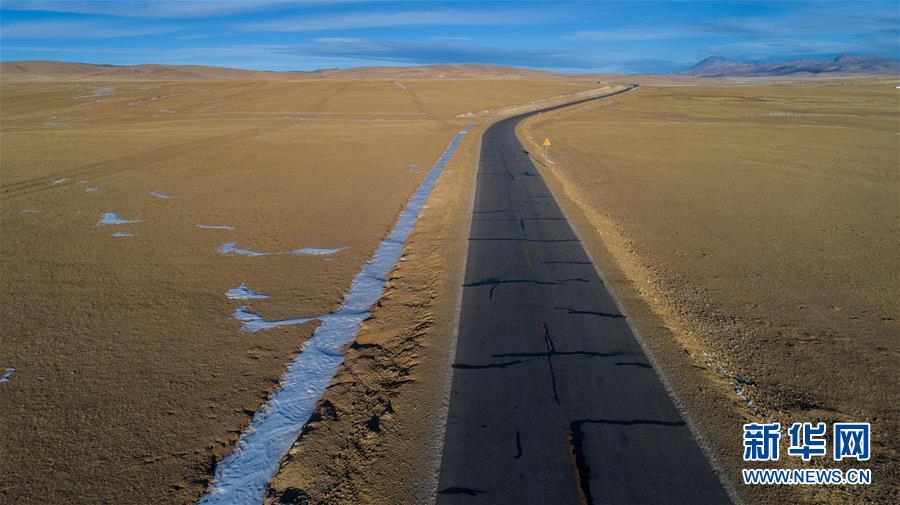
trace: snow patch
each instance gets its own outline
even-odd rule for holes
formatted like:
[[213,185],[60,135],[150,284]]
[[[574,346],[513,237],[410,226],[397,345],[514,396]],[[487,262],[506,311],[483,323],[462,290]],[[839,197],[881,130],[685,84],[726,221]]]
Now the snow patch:
[[221,245],[218,249],[219,253],[225,255],[235,254],[240,255],[244,255],[254,257],[276,255],[285,255],[289,254],[296,255],[304,255],[325,256],[333,254],[341,251],[347,249],[346,247],[336,248],[300,248],[285,252],[265,252],[255,251],[236,247],[237,242],[229,242]]
[[139,220],[130,220],[124,219],[118,216],[116,212],[103,213],[98,223],[94,226],[113,225],[119,225],[135,223],[142,222]]
[[259,252],[245,249],[237,248],[236,246],[237,242],[229,242],[222,245],[218,248],[218,252],[223,255],[235,254],[240,255],[244,255],[253,257],[270,255],[271,253]]
[[9,382],[11,381],[13,375],[17,368],[13,368],[9,367],[11,368],[5,368],[3,375],[0,378],[0,383]]
[[235,312],[233,317],[237,320],[243,322],[242,331],[249,332],[256,332],[262,330],[267,330],[276,328],[282,326],[301,324],[314,320],[319,319],[314,317],[298,317],[287,319],[270,321],[264,319],[257,314],[248,310],[246,306],[240,306]]
[[168,199],[177,198],[176,196],[170,195],[162,192],[158,190],[154,190],[149,193],[150,195],[160,199]]
[[252,291],[247,287],[245,283],[241,283],[239,287],[230,289],[226,293],[226,297],[230,299],[246,300],[249,299],[264,299],[269,297],[269,295],[264,294]]
[[290,254],[297,255],[303,255],[326,256],[331,255],[346,249],[346,247],[339,248],[304,248],[294,249]]

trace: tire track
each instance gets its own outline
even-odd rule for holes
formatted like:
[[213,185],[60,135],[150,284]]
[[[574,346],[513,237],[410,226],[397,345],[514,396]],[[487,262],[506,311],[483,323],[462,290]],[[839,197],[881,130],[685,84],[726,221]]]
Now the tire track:
[[[44,191],[66,187],[61,185],[57,186],[51,184],[53,180],[64,178],[73,179],[102,177],[143,168],[146,164],[185,154],[191,152],[247,139],[262,134],[257,126],[249,129],[186,142],[149,151],[86,165],[75,171],[39,177],[6,185],[0,186],[0,196],[7,198],[13,198]],[[270,131],[291,127],[296,125],[290,124],[266,127]]]
[[317,113],[318,112],[323,112],[323,109],[336,97],[347,89],[352,82],[348,81],[347,82],[343,82],[333,85],[333,90],[330,94],[318,102],[311,107],[309,112]]

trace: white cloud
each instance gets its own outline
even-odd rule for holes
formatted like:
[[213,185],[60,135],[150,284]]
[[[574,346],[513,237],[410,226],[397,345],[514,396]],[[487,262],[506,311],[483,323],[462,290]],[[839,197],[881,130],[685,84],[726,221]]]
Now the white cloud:
[[248,31],[301,32],[374,28],[382,28],[412,26],[416,27],[429,26],[493,26],[515,24],[527,24],[541,21],[548,18],[535,16],[519,11],[482,11],[437,10],[433,11],[415,11],[384,13],[354,13],[297,17],[276,20],[247,23],[236,25],[238,29]]
[[696,37],[702,35],[696,31],[681,29],[670,29],[655,27],[631,27],[617,29],[581,31],[573,34],[562,36],[562,39],[567,40],[601,42],[638,41]]
[[69,21],[50,21],[46,22],[17,22],[5,24],[0,27],[0,39],[91,39],[116,38],[149,35],[163,33],[171,30],[165,28],[152,26],[142,27],[128,27],[110,26],[91,22]]
[[3,9],[33,11],[42,11],[75,14],[106,15],[124,17],[157,19],[168,18],[197,18],[222,16],[244,12],[257,11],[269,8],[299,4],[322,3],[318,2],[291,0],[222,0],[148,1],[127,0],[105,1],[84,1],[62,0],[50,1],[6,0],[3,4]]
[[782,39],[805,36],[821,36],[825,38],[837,36],[871,36],[881,34],[896,37],[900,29],[900,13],[895,6],[888,8],[883,4],[861,2],[847,5],[841,4],[799,3],[796,11],[780,15],[764,16],[718,17],[681,24],[670,24],[654,26],[632,26],[582,31],[562,36],[564,40],[595,42],[643,41],[691,38],[724,38],[745,37]]
[[350,44],[358,44],[367,42],[363,39],[344,37],[323,37],[314,39],[315,42],[324,43]]

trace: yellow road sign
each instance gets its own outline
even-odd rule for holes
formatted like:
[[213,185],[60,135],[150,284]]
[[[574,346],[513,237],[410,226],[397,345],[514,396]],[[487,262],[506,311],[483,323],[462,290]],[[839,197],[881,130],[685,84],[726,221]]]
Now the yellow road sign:
[[545,139],[543,143],[543,146],[550,146],[551,144],[549,139]]

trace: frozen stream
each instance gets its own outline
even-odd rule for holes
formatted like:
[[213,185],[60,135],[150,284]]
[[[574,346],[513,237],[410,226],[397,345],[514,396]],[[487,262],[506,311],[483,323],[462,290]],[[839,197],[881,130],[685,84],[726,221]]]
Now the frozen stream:
[[463,137],[469,131],[469,126],[455,135],[447,148],[426,176],[398,218],[389,236],[381,242],[374,255],[354,278],[341,306],[336,312],[324,316],[300,317],[283,321],[267,321],[241,307],[235,317],[245,323],[245,330],[253,331],[318,319],[321,323],[282,376],[279,387],[268,401],[254,416],[252,422],[241,435],[235,451],[217,464],[213,485],[200,500],[199,504],[259,504],[263,502],[265,492],[281,461],[292,445],[344,358],[343,348],[355,339],[363,320],[368,317],[371,306],[380,298],[386,282],[385,278],[401,256],[404,244],[442,171]]

